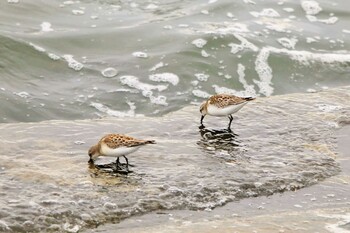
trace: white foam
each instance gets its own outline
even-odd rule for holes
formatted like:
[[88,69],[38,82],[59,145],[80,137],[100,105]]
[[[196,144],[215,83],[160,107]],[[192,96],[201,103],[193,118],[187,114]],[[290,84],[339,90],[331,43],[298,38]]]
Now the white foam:
[[263,94],[267,96],[271,95],[274,89],[272,86],[272,70],[268,63],[268,58],[270,53],[283,54],[289,56],[293,60],[297,61],[302,64],[306,65],[310,65],[311,62],[320,62],[325,64],[344,63],[350,63],[350,55],[345,51],[340,51],[337,53],[314,53],[307,51],[300,51],[284,49],[279,49],[271,47],[266,47],[261,49],[259,53],[255,62],[255,68],[260,80],[254,80],[254,82],[259,88],[259,93]]
[[350,30],[343,29],[342,32],[345,33],[350,34]]
[[282,37],[284,38],[280,38],[276,40],[284,47],[288,49],[295,49],[295,46],[298,41],[296,38],[290,38]]
[[150,99],[151,103],[159,105],[167,106],[169,104],[166,101],[166,97],[161,95],[159,96],[150,96]]
[[196,89],[198,90],[193,90],[192,93],[194,96],[202,98],[206,98],[205,99],[210,97],[211,95],[208,93],[204,91],[200,90]]
[[326,104],[316,104],[316,105],[321,111],[326,112],[332,112],[343,109],[343,107],[339,106],[332,105]]
[[317,40],[313,38],[309,37],[307,37],[306,40],[307,43],[312,43],[317,42]]
[[263,9],[261,12],[257,12],[255,11],[249,12],[252,16],[257,17],[269,17],[273,18],[280,17],[280,14],[275,10],[271,8],[267,8]]
[[152,3],[150,4],[145,7],[145,9],[150,10],[154,10],[159,8],[159,6]]
[[260,49],[252,43],[250,42],[242,36],[236,33],[233,35],[242,43],[240,44],[230,43],[229,45],[231,48],[231,53],[235,54],[245,49],[249,49],[255,52],[256,52]]
[[60,59],[61,58],[57,55],[53,53],[48,53],[49,58],[53,59],[51,60],[55,60],[55,61]]
[[30,94],[27,92],[24,91],[20,92],[14,92],[14,94],[22,98],[26,99],[30,97]]
[[86,13],[82,10],[72,10],[72,13],[75,15],[83,15]]
[[148,58],[148,54],[143,52],[138,52],[140,51],[136,52],[134,52],[131,54],[135,57],[142,58]]
[[291,13],[295,11],[293,8],[283,8],[283,10],[289,13]]
[[208,80],[209,76],[209,75],[202,73],[198,73],[194,74],[196,78],[200,81],[204,81],[204,82]]
[[40,26],[41,26],[41,31],[44,32],[50,32],[54,30],[51,28],[51,23],[47,22],[43,22]]
[[[118,88],[116,89],[107,91],[107,93],[122,92],[134,93],[135,95],[135,93],[139,93],[139,91],[134,89],[122,88]],[[96,90],[95,87],[94,90]]]
[[239,63],[237,68],[237,72],[239,76],[238,78],[240,83],[242,84],[245,90],[242,94],[244,94],[244,96],[255,96],[257,95],[255,89],[254,90],[254,85],[248,85],[248,84],[245,78],[245,66]]
[[309,21],[312,22],[320,22],[326,24],[334,24],[339,20],[338,17],[334,17],[334,16],[327,19],[319,19],[315,16],[311,15],[308,15],[306,16]]
[[255,5],[257,3],[251,0],[243,0],[244,3],[249,4]]
[[167,64],[162,63],[164,62],[160,62],[158,63],[148,70],[151,71],[156,71],[156,70],[165,66],[167,66]]
[[309,1],[303,1],[301,2],[301,6],[308,16],[309,15],[316,15],[322,11],[322,8],[320,7],[318,2],[311,0],[307,0]]
[[168,105],[166,101],[166,97],[164,96],[159,96],[155,97],[153,94],[154,89],[155,90],[160,92],[163,91],[169,87],[166,85],[153,85],[140,82],[138,78],[134,76],[121,76],[120,79],[121,83],[135,89],[140,90],[143,96],[150,99],[151,103],[157,104],[160,105]]
[[238,66],[238,70],[237,71],[239,75],[239,81],[243,84],[244,88],[244,90],[240,91],[236,91],[236,90],[225,87],[222,87],[217,85],[213,85],[213,87],[215,91],[215,93],[219,94],[222,93],[235,95],[245,97],[252,96],[256,96],[256,92],[253,85],[248,85],[245,79],[244,78],[244,72],[245,68],[243,65],[239,64]]
[[19,0],[7,0],[8,3],[19,3]]
[[226,16],[230,18],[234,18],[234,14],[230,12],[227,12]]
[[309,93],[316,93],[317,91],[317,90],[312,88],[308,88],[306,91]]
[[140,82],[138,78],[134,76],[130,76],[126,75],[128,76],[121,76],[120,79],[121,83],[130,87],[133,88],[137,89],[143,92],[148,92],[154,90],[156,90],[160,92],[165,90],[169,87],[166,85],[153,85]]
[[246,33],[250,32],[247,25],[245,24],[234,22],[227,22],[223,24],[221,23],[202,23],[204,30],[202,30],[203,33],[212,34],[228,35],[238,33]]
[[110,116],[119,117],[131,117],[135,116],[135,110],[136,108],[134,103],[132,102],[127,102],[130,108],[129,110],[125,112],[121,111],[113,110],[104,105],[100,103],[97,103],[93,102],[89,105],[95,108],[99,111],[105,113]]
[[255,69],[260,79],[261,80],[254,80],[254,83],[258,86],[260,90],[259,91],[262,95],[268,96],[272,95],[274,89],[272,86],[272,70],[268,64],[268,58],[270,54],[270,50],[267,48],[263,48],[258,55],[256,60],[255,63]]
[[149,76],[149,79],[153,81],[160,82],[166,82],[170,83],[175,86],[176,85],[179,83],[179,78],[176,74],[170,73],[160,73],[156,74],[153,74]]
[[64,232],[65,231],[66,231],[70,233],[76,233],[80,230],[81,226],[79,225],[72,225],[67,222],[63,225]]
[[187,24],[179,24],[178,27],[181,28],[188,28],[190,26]]
[[204,56],[206,58],[210,56],[210,54],[208,54],[205,50],[201,50],[201,54],[203,58]]
[[67,62],[69,67],[77,71],[80,71],[84,66],[84,65],[77,61],[73,58],[73,55],[68,54],[64,54],[66,55],[63,55],[63,57]]
[[197,47],[199,48],[203,48],[204,46],[207,42],[205,39],[199,38],[200,39],[193,40],[191,43]]
[[47,51],[43,48],[39,46],[32,43],[29,43],[30,47],[31,46],[36,50],[40,52],[45,52]]
[[163,26],[164,29],[171,30],[173,27],[170,25],[167,25]]
[[311,61],[312,62],[319,62],[327,64],[338,63],[349,63],[350,61],[350,54],[349,54],[345,51],[340,51],[337,53],[314,53],[307,51],[300,51],[283,49],[279,49],[271,47],[269,47],[264,49],[274,53],[288,55],[291,59],[299,62],[305,65],[309,65]]
[[191,80],[191,85],[196,86],[200,83],[199,82],[198,80],[193,80],[192,82]]
[[118,74],[118,70],[116,70],[116,69],[112,67],[109,67],[101,71],[101,74],[105,77],[111,78],[117,75]]
[[[294,27],[290,22],[285,19],[284,20],[276,19],[269,19],[269,21],[266,20],[262,23],[266,25],[265,27],[270,30],[283,33],[291,33],[291,29],[298,30],[298,31],[302,31],[304,29]],[[266,33],[268,34],[268,30]]]
[[64,1],[63,4],[66,5],[73,5],[74,3],[74,1],[68,0],[69,1]]

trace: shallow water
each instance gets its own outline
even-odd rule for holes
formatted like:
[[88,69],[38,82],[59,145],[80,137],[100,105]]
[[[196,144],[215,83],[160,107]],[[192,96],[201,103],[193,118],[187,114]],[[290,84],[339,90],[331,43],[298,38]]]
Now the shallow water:
[[[203,135],[198,128],[199,120],[198,107],[189,107],[160,118],[141,117],[125,119],[110,119],[74,121],[49,121],[38,123],[1,124],[0,144],[2,149],[1,156],[1,223],[2,230],[10,229],[14,231],[64,230],[74,232],[109,222],[116,222],[134,215],[157,210],[182,209],[197,210],[208,210],[234,200],[293,190],[314,184],[340,172],[340,168],[335,158],[333,132],[342,124],[349,121],[349,87],[310,94],[299,94],[262,98],[248,104],[235,116],[233,130],[234,134],[219,130],[226,127],[226,119],[205,118],[206,130]],[[89,167],[88,162],[87,149],[98,140],[101,135],[108,132],[125,132],[136,137],[155,139],[158,144],[148,146],[128,157],[133,166],[133,172],[127,176],[113,174]],[[105,163],[114,161],[99,161]]]
[[182,210],[160,211],[154,212],[140,216],[135,216],[117,224],[107,224],[100,226],[96,229],[87,230],[86,232],[128,232],[132,233],[145,232],[150,232],[154,233],[163,232],[208,233],[213,232],[229,233],[234,232],[264,232],[268,233],[273,232],[295,232],[344,233],[349,231],[350,215],[350,202],[349,197],[350,185],[350,154],[348,148],[348,141],[350,134],[350,126],[343,121],[345,126],[335,131],[337,139],[337,152],[336,159],[339,163],[341,169],[340,173],[317,184],[295,191],[286,192],[269,196],[263,196],[244,199],[232,202],[222,207],[218,207],[211,211],[188,211]]
[[115,0],[89,1],[16,1],[9,0],[0,2],[0,37],[2,58],[0,62],[0,103],[2,107],[0,122],[28,122],[55,119],[65,120],[98,118],[102,116],[133,116],[137,115],[160,116],[187,106],[193,102],[200,102],[210,94],[222,92],[244,95],[261,96],[320,90],[331,87],[349,85],[349,27],[350,19],[346,10],[350,6],[347,1],[251,1],[241,0],[233,2],[229,0],[207,1],[119,1]]

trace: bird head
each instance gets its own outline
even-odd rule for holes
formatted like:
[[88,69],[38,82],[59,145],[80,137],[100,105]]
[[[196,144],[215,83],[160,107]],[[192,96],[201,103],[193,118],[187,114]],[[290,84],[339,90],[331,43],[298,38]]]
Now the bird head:
[[91,147],[88,152],[89,158],[90,156],[89,162],[94,162],[95,159],[100,156],[99,150],[98,149],[98,145],[95,145]]
[[200,113],[203,115],[201,116],[205,116],[207,113],[207,106],[206,108],[207,101],[206,101],[202,103],[200,107]]

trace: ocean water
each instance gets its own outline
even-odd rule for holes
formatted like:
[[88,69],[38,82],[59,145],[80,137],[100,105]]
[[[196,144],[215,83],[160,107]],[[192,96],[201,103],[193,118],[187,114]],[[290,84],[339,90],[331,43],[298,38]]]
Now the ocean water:
[[[349,80],[350,63],[349,44],[350,24],[349,3],[345,1],[260,1],[256,0],[156,1],[53,1],[6,0],[0,2],[0,159],[0,231],[29,232],[60,231],[77,232],[152,211],[181,210],[210,211],[229,202],[300,189],[320,182],[342,171],[335,154],[335,131],[349,122]],[[158,144],[150,146],[130,157],[134,172],[126,176],[88,165],[87,149],[103,135],[110,132],[123,133],[136,137],[156,140]],[[198,104],[215,92],[258,97],[235,115],[231,132],[225,131],[227,119],[205,118],[205,129],[198,130],[199,118]],[[111,159],[100,163],[112,163]]]
[[214,93],[231,93],[244,96],[267,96],[280,94],[312,92],[332,87],[350,84],[348,76],[350,59],[349,50],[350,18],[348,13],[349,3],[345,1],[256,1],[250,0],[164,1],[119,1],[115,0],[85,1],[33,1],[7,0],[0,3],[1,22],[0,27],[0,101],[1,107],[0,122],[29,122],[56,119],[89,119],[110,116],[160,116],[197,102]]

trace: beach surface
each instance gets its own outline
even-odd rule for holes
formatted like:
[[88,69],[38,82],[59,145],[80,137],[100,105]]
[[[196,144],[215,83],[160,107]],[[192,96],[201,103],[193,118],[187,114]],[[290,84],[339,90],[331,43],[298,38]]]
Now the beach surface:
[[325,180],[316,185],[292,192],[286,192],[282,194],[276,194],[266,197],[249,198],[237,202],[233,202],[208,212],[188,211],[167,211],[138,216],[128,219],[118,224],[109,224],[87,232],[128,232],[132,233],[147,232],[157,233],[164,232],[206,233],[213,232],[227,233],[262,232],[268,233],[273,232],[294,232],[345,233],[350,232],[350,152],[349,148],[350,132],[350,126],[346,126],[336,132],[338,149],[337,158],[342,170],[339,174]]
[[[256,99],[248,104],[234,116],[232,132],[226,130],[228,118],[205,117],[205,129],[199,129],[199,106],[190,106],[162,117],[110,118],[96,120],[48,121],[33,123],[0,124],[0,145],[2,149],[0,203],[1,226],[2,231],[99,231],[114,232],[118,229],[143,233],[147,229],[151,232],[162,231],[166,228],[173,231],[202,232],[217,227],[222,231],[235,229],[239,232],[258,230],[267,232],[272,229],[294,231],[300,228],[305,231],[347,227],[349,182],[349,159],[346,146],[349,139],[350,87],[342,87],[314,93],[277,96]],[[127,175],[117,174],[111,169],[99,169],[88,164],[87,150],[106,133],[123,133],[139,138],[156,140],[157,144],[147,146],[129,156],[133,172]],[[105,158],[95,163],[113,165],[114,159]]]

